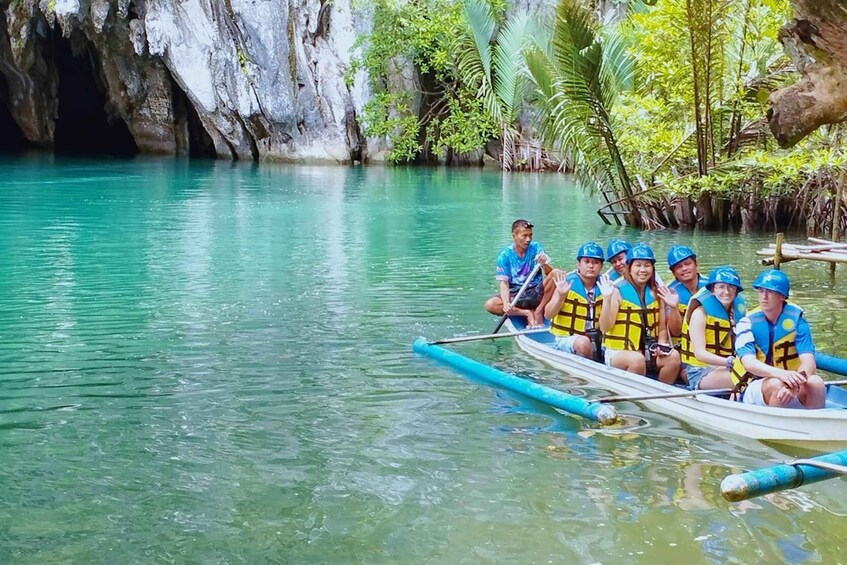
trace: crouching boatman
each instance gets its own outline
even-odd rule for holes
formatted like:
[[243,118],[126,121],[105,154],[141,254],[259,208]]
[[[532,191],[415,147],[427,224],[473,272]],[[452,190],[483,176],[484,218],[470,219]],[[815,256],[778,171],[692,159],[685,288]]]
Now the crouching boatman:
[[655,257],[651,247],[638,243],[627,252],[625,279],[616,284],[603,280],[600,286],[604,302],[599,323],[604,334],[606,365],[645,376],[648,369],[652,371],[658,370],[658,378],[662,383],[673,384],[678,376],[680,365],[679,353],[671,347],[666,326],[664,303],[656,293],[657,287],[655,276]]
[[[541,327],[544,310],[552,295],[553,289],[552,279],[543,277],[542,273],[548,276],[553,269],[549,262],[549,258],[538,241],[533,241],[533,225],[523,218],[512,222],[511,233],[513,243],[505,247],[498,255],[495,276],[498,286],[498,294],[487,300],[484,306],[488,312],[497,315],[518,315],[526,317],[528,328]],[[541,265],[541,272],[536,273],[521,297],[512,305],[520,289],[534,271],[534,264]]]
[[599,327],[599,321],[603,297],[598,283],[604,260],[603,248],[593,242],[587,242],[578,249],[576,259],[576,270],[567,274],[560,270],[554,270],[552,275],[555,286],[553,295],[544,312],[545,318],[552,320],[550,332],[556,336],[555,347],[563,351],[602,362],[602,342]]
[[723,265],[710,271],[705,287],[696,292],[689,302],[685,317],[682,322],[681,359],[690,390],[713,389],[734,387],[729,374],[734,358],[734,335],[735,325],[746,313],[745,303],[740,294],[743,290],[739,276],[733,268]]
[[732,370],[733,381],[738,383],[737,389],[743,390],[742,403],[790,408],[822,408],[825,403],[825,385],[817,374],[811,332],[800,308],[786,302],[790,288],[788,277],[782,271],[768,270],[758,275],[752,286],[757,290],[759,307],[737,323],[736,330],[736,358]]

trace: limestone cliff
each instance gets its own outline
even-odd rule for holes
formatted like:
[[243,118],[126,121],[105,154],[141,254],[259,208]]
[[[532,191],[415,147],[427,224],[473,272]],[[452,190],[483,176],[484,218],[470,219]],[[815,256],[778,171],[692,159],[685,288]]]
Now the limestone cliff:
[[203,154],[246,159],[345,163],[368,157],[355,117],[366,95],[363,76],[348,87],[344,74],[349,64],[358,27],[350,0],[6,0],[0,3],[0,102],[5,104],[24,136],[31,144],[49,147],[71,134],[69,123],[78,131],[87,125],[73,121],[83,107],[100,96],[107,119],[104,128],[118,128],[142,152],[166,154]]

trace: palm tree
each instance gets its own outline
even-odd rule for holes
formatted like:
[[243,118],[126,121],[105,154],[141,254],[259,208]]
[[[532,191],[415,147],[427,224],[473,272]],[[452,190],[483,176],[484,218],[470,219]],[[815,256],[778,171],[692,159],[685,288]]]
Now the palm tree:
[[[571,154],[576,174],[590,190],[596,186],[612,188],[619,198],[633,198],[632,183],[615,136],[612,109],[620,92],[633,80],[633,62],[626,50],[623,37],[617,26],[608,26],[602,32],[590,12],[576,0],[560,0],[557,6],[552,32],[552,40],[548,45],[536,43],[526,50],[526,63],[534,84],[536,98],[542,110],[542,135],[547,143]],[[633,212],[629,223],[638,224],[639,218]]]
[[455,41],[458,75],[464,84],[476,90],[477,95],[484,103],[485,108],[496,120],[502,133],[502,168],[507,171],[515,167],[518,152],[523,140],[518,122],[523,103],[529,93],[530,88],[522,51],[529,38],[539,36],[541,32],[530,16],[525,12],[521,11],[504,23],[498,31],[494,14],[489,4],[482,0],[467,0],[464,5],[464,17]]

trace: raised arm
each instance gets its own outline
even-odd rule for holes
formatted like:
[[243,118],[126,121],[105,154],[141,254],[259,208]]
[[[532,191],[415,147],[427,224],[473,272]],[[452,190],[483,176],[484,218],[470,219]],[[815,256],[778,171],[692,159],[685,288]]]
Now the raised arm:
[[620,293],[611,281],[607,275],[603,275],[598,282],[603,299],[603,308],[602,306],[599,322],[599,328],[601,332],[605,333],[609,331],[615,324],[620,305],[621,299]]
[[[658,320],[658,333],[657,337],[658,343],[670,344],[671,343],[668,331],[665,303],[663,299],[659,296],[658,301],[659,305]],[[678,314],[678,308],[672,308],[676,310]]]
[[664,310],[667,316],[667,328],[671,336],[677,337],[681,335],[682,321],[682,317],[679,308],[679,296],[674,290],[662,285],[657,284],[657,288],[656,292],[658,296],[665,304]]
[[551,272],[555,285],[554,293],[551,299],[545,307],[544,316],[547,320],[552,320],[560,311],[571,285],[570,281],[566,280],[566,274],[562,271],[554,268]]

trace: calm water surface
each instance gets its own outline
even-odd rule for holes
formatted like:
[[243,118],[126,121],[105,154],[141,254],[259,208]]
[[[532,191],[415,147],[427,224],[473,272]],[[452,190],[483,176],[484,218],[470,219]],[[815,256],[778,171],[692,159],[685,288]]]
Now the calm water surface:
[[[476,383],[409,351],[414,338],[490,332],[495,321],[480,306],[494,290],[493,259],[508,239],[508,223],[527,216],[556,265],[570,265],[579,242],[623,237],[651,242],[662,256],[675,240],[695,246],[705,267],[734,262],[747,284],[759,269],[753,252],[768,240],[751,236],[638,232],[602,225],[593,202],[560,176],[508,175],[475,171],[282,167],[158,160],[122,162],[62,161],[39,157],[0,160],[0,450],[0,562],[393,563],[755,563],[834,563],[847,562],[847,484],[835,480],[739,505],[720,499],[719,482],[728,473],[784,460],[796,454],[749,440],[716,435],[634,405],[620,406],[628,424],[614,433]],[[847,352],[845,272],[832,285],[826,265],[786,265],[823,351]],[[501,341],[456,346],[465,355],[561,388],[601,395],[604,391],[525,357],[512,342]]]

